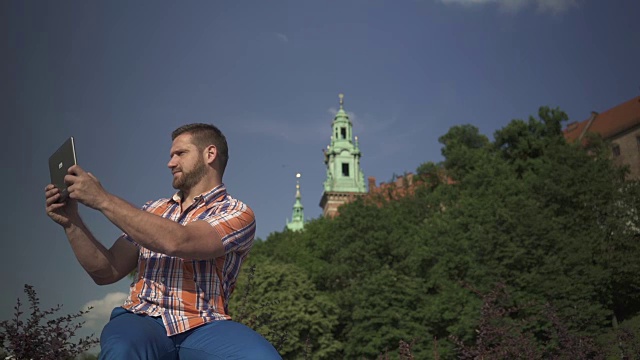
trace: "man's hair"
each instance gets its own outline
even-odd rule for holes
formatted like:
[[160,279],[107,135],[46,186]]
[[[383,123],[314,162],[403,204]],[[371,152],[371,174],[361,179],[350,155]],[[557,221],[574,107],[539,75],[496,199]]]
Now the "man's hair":
[[186,133],[192,135],[192,140],[194,144],[198,149],[200,151],[204,150],[207,146],[212,145],[216,147],[219,158],[221,175],[223,174],[229,157],[228,152],[228,147],[226,138],[222,132],[215,126],[210,124],[196,123],[181,126],[172,132],[172,141],[179,136]]

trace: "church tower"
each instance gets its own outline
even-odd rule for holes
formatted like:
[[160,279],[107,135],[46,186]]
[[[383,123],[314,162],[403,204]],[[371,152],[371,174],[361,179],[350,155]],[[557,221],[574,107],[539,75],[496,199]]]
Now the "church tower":
[[293,208],[292,217],[292,221],[287,223],[286,225],[289,230],[296,231],[304,229],[304,217],[303,206],[301,202],[300,184],[299,181],[301,174],[297,172],[296,177],[297,178],[296,185],[296,191],[295,202]]
[[323,195],[320,204],[323,209],[323,215],[330,217],[337,215],[339,206],[365,194],[366,190],[364,175],[360,167],[360,161],[361,153],[358,146],[358,138],[353,136],[352,125],[348,115],[344,110],[344,94],[339,94],[339,108],[332,123],[332,133],[329,145],[324,150],[324,162],[327,169]]

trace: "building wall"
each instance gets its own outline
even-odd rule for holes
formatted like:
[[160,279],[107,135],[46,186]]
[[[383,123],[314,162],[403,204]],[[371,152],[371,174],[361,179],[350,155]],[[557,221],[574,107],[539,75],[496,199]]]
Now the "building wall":
[[640,180],[640,126],[635,127],[617,135],[611,137],[610,139],[612,147],[619,146],[619,155],[616,155],[613,151],[613,160],[618,165],[625,165],[629,166],[630,172],[628,176],[629,179]]
[[361,193],[329,192],[325,192],[322,197],[320,205],[323,209],[323,216],[332,218],[339,215],[339,207],[344,204],[349,203],[353,201],[359,197],[363,196],[367,193]]
[[414,194],[417,186],[423,182],[421,180],[416,181],[417,178],[411,173],[406,173],[408,174],[396,177],[394,181],[389,183],[382,182],[380,185],[376,186],[376,181],[374,177],[369,177],[369,188],[367,196],[366,195],[367,200],[373,200],[375,203],[379,203],[384,200],[385,201],[395,200]]

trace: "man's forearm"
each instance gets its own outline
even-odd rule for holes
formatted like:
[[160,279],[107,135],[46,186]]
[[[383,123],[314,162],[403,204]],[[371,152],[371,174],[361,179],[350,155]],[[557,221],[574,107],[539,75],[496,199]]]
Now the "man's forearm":
[[97,240],[80,219],[65,229],[65,232],[74,253],[80,264],[96,283],[103,284],[112,282],[114,272],[112,264],[113,260],[108,249]]
[[110,221],[128,235],[139,244],[153,251],[169,255],[173,255],[181,242],[184,241],[185,233],[184,226],[172,221],[139,209],[122,199],[112,194],[108,194],[106,199],[98,210],[102,212]]

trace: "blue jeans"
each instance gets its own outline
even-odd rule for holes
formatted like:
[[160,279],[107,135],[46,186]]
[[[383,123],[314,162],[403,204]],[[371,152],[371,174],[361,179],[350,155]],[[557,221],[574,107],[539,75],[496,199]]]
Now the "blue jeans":
[[117,306],[112,312],[110,320],[103,330],[100,338],[101,346],[100,359],[157,359],[161,360],[178,359],[281,359],[281,357],[272,345],[259,334],[243,324],[229,320],[212,322],[180,334],[168,337],[161,318],[135,314]]

